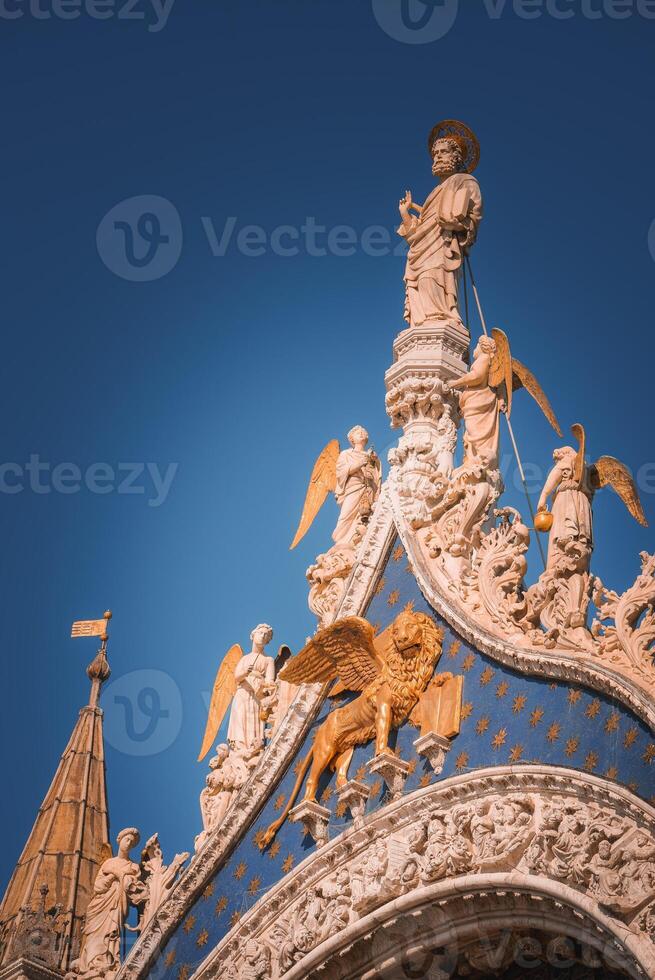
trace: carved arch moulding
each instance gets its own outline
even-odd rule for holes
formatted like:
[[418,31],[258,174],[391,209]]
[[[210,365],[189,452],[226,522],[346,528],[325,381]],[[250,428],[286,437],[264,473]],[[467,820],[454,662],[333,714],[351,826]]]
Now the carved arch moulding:
[[196,980],[249,977],[259,980],[294,980],[318,974],[338,978],[367,976],[405,949],[398,935],[417,935],[401,924],[420,915],[435,947],[455,944],[459,955],[482,937],[512,928],[568,939],[592,952],[596,962],[633,977],[655,977],[655,810],[628,792],[596,777],[558,767],[517,766],[496,768],[456,777],[414,793],[374,814],[362,828],[351,829],[316,851],[250,909],[205,960],[195,974]]

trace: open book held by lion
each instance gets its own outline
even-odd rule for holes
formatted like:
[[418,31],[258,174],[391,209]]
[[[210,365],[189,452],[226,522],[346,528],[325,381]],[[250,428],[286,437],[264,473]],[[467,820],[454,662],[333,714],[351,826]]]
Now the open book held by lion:
[[[264,832],[261,847],[267,846],[285,821],[297,797],[308,770],[304,800],[315,801],[320,777],[329,766],[337,771],[336,786],[341,787],[348,781],[348,770],[355,747],[375,738],[375,754],[392,753],[388,743],[391,729],[399,727],[409,719],[416,724],[422,725],[423,696],[429,691],[434,695],[445,685],[454,680],[450,672],[433,676],[442,650],[443,632],[427,614],[406,610],[399,614],[391,625],[376,638],[372,624],[359,617],[347,617],[320,631],[284,668],[279,677],[293,684],[322,682],[326,689],[338,680],[330,692],[331,696],[347,691],[362,692],[355,699],[331,711],[316,733],[311,749],[303,761],[293,791],[281,816]],[[442,731],[449,738],[458,731]],[[458,709],[452,716],[459,718]]]

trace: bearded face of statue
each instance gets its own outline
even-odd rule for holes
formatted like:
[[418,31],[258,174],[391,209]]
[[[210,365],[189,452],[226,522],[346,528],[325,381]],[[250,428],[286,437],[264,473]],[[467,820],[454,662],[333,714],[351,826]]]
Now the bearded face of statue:
[[437,139],[433,148],[433,161],[432,172],[434,176],[442,180],[447,178],[460,171],[463,162],[462,153],[455,140],[447,139]]

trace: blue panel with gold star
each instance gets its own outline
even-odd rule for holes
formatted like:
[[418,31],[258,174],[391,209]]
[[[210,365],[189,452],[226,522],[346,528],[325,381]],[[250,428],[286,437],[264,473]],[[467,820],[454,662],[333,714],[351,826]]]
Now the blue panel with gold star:
[[[630,710],[606,696],[563,681],[554,682],[525,675],[502,666],[467,643],[429,606],[419,589],[401,544],[394,544],[365,616],[379,631],[387,627],[404,607],[427,613],[444,628],[443,654],[436,669],[464,675],[462,729],[447,754],[443,770],[437,777],[427,761],[416,754],[413,743],[419,733],[408,723],[395,733],[389,742],[411,766],[404,793],[476,769],[517,763],[565,766],[619,781],[640,797],[651,800],[655,743],[649,729]],[[297,824],[286,822],[269,848],[262,852],[258,846],[259,834],[280,815],[317,727],[324,721],[334,702],[326,701],[297,756],[241,842],[164,946],[151,971],[160,980],[186,980],[237,921],[265,893],[316,847]],[[331,810],[330,836],[334,838],[351,824],[350,813],[336,802],[334,773],[326,772],[319,787],[318,799]],[[373,755],[373,742],[356,749],[349,773],[373,785],[366,812],[372,812],[385,804],[385,786],[367,777],[365,764]]]

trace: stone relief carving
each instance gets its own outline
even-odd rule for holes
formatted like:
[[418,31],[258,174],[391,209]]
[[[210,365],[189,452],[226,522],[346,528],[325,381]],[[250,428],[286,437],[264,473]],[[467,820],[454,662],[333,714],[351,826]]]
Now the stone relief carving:
[[332,935],[345,930],[377,908],[427,884],[462,876],[473,886],[472,876],[512,872],[512,883],[520,885],[522,875],[538,875],[586,895],[631,932],[637,933],[645,916],[655,917],[655,823],[651,812],[625,791],[610,790],[601,780],[572,771],[528,766],[504,770],[488,770],[466,779],[457,778],[427,792],[419,792],[375,816],[356,835],[330,843],[330,851],[283,880],[270,894],[270,909],[260,902],[207,960],[198,977],[218,977],[228,964],[238,965],[244,940],[252,936],[271,949],[273,977],[285,973]]
[[477,620],[489,628],[502,631],[503,636],[521,632],[519,625],[527,613],[527,605],[524,594],[524,579],[527,569],[527,554],[531,534],[518,512],[512,508],[502,508],[494,511],[495,526],[482,536],[470,569],[458,583],[452,583],[451,588],[458,593],[463,603],[475,616]]
[[196,853],[203,847],[209,835],[223,820],[236,794],[247,781],[259,762],[262,752],[261,748],[256,745],[245,748],[230,750],[227,744],[223,743],[216,746],[216,754],[209,761],[210,771],[206,778],[206,785],[200,794],[200,807],[203,825],[203,831],[195,838],[194,847]]
[[306,576],[310,586],[308,601],[310,610],[317,616],[319,629],[329,625],[345,593],[347,580],[352,570],[356,556],[356,547],[361,539],[357,537],[349,547],[334,547],[324,554],[318,555],[315,562],[307,569]]
[[387,458],[394,469],[394,477],[407,520],[415,528],[427,526],[430,522],[431,512],[427,500],[434,495],[434,484],[445,483],[452,474],[459,416],[455,400],[446,394],[443,381],[409,376],[394,385],[386,396],[386,405],[393,427],[403,426],[404,432],[396,447],[390,450]]

